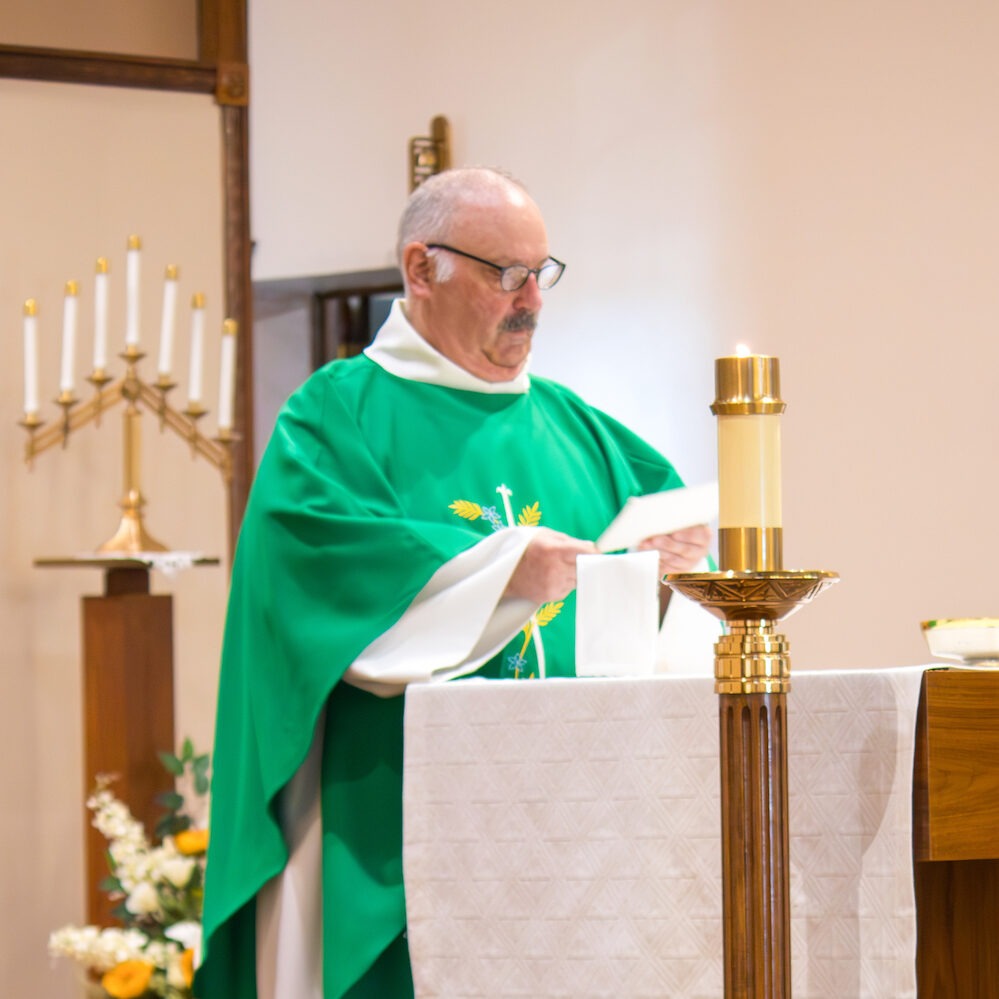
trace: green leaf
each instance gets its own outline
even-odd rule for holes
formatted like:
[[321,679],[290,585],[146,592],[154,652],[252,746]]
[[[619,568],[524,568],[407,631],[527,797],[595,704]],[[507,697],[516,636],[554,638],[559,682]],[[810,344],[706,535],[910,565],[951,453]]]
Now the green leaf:
[[185,738],[182,748],[181,758],[185,763],[189,763],[194,757],[194,749],[192,740],[189,738]]
[[208,754],[203,754],[196,757],[193,762],[193,772],[196,774],[207,774],[210,763],[210,758]]
[[209,779],[206,775],[196,772],[194,780],[194,786],[195,792],[199,795],[203,795],[208,792],[210,785]]
[[191,820],[188,816],[172,813],[161,818],[155,828],[155,834],[157,838],[161,839],[166,836],[174,835],[178,832],[189,828],[191,824]]
[[160,751],[158,755],[161,762],[167,771],[174,775],[179,776],[184,773],[184,766],[180,759],[170,753]]
[[156,795],[155,802],[168,810],[175,811],[183,806],[184,802],[183,796],[173,790]]
[[123,888],[119,879],[112,876],[108,876],[101,881],[98,888],[103,892],[108,893],[115,893],[122,892]]

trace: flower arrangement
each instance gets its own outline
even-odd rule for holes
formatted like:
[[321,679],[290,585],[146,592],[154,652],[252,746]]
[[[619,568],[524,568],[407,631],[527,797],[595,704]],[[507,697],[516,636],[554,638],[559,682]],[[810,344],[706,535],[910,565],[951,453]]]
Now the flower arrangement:
[[164,999],[192,999],[191,985],[200,950],[205,854],[209,835],[206,827],[209,755],[196,753],[190,739],[186,739],[178,756],[161,751],[159,760],[176,779],[176,789],[157,798],[165,810],[154,831],[158,844],[151,844],[142,825],[109,789],[114,777],[102,775],[87,803],[95,827],[107,838],[110,875],[100,886],[117,905],[112,914],[121,921],[121,927],[68,926],[51,933],[48,949],[52,955],[72,958],[100,983],[94,994],[102,999],[136,999],[155,996]]

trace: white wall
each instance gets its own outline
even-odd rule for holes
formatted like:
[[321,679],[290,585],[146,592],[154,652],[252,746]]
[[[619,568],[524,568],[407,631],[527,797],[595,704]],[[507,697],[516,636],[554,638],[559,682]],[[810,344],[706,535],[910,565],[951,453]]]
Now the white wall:
[[294,0],[282,5],[250,3],[254,89],[252,157],[255,276],[259,279],[383,266],[391,262],[395,224],[406,194],[406,142],[442,113],[453,123],[456,163],[501,164],[524,180],[546,212],[552,252],[570,264],[562,284],[550,294],[535,353],[535,370],[563,380],[661,446],[691,482],[715,475],[712,360],[741,341],[781,357],[784,386],[785,547],[788,567],[835,569],[844,576],[839,586],[787,624],[796,668],[904,664],[928,660],[918,623],[926,617],[995,614],[999,603],[988,569],[999,553],[990,515],[997,482],[991,372],[997,352],[996,214],[999,7],[963,0],[955,4],[723,2],[641,0],[614,6],[591,0],[547,7],[516,0],[503,7],[434,0],[418,6],[352,2],[321,5]]
[[[4,471],[0,499],[0,794],[6,806],[0,812],[0,981],[5,995],[78,996],[69,961],[51,962],[45,949],[50,931],[85,918],[83,851],[84,804],[81,684],[81,597],[101,594],[104,583],[99,569],[36,569],[33,559],[89,552],[112,535],[119,521],[123,457],[120,407],[72,435],[68,445],[39,455],[30,471],[22,461],[25,433],[17,424],[23,410],[22,303],[29,297],[39,302],[41,418],[56,419],[64,282],[75,278],[80,284],[79,333],[75,371],[77,394],[86,400],[91,387],[82,379],[91,369],[95,259],[104,255],[111,261],[109,371],[123,374],[125,248],[129,233],[143,236],[141,345],[148,353],[139,370],[149,381],[155,378],[165,266],[180,265],[176,373],[186,387],[188,330],[186,305],[195,289],[207,294],[205,400],[211,408],[217,396],[219,336],[222,318],[221,166],[218,109],[210,97],[0,80],[0,135],[6,136],[0,163],[0,336],[2,342],[0,452]],[[153,417],[143,416],[141,482],[149,531],[173,548],[227,555],[226,498],[221,476],[175,436],[159,434]],[[153,572],[152,591],[173,594],[176,730],[207,749],[211,741],[228,568],[195,568],[171,580]],[[171,399],[182,407],[187,400],[184,386]],[[214,416],[207,416],[205,430],[214,434]]]

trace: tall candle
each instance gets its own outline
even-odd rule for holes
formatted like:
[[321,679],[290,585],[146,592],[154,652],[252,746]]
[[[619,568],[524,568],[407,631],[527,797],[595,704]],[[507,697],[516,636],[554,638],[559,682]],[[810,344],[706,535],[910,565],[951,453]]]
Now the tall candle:
[[140,292],[140,273],[141,239],[136,234],[128,237],[127,247],[126,268],[126,335],[125,339],[126,349],[137,347],[139,342]]
[[235,381],[235,359],[237,322],[232,319],[225,319],[223,325],[221,347],[219,405],[218,428],[220,432],[232,430],[233,416]]
[[39,412],[38,389],[37,303],[33,298],[24,301],[23,312],[24,365],[24,405],[25,415],[29,417]]
[[161,323],[158,374],[165,379],[171,372],[176,304],[177,288],[179,273],[179,268],[175,265],[168,265],[166,269]]
[[107,364],[108,312],[108,262],[106,258],[101,257],[96,260],[94,316],[94,342],[93,367],[96,372],[103,372]]
[[188,402],[189,408],[195,408],[201,403],[202,381],[202,361],[205,297],[203,293],[196,293],[192,298],[192,315],[190,349]]
[[779,570],[782,566],[782,533],[780,415],[786,406],[780,398],[778,358],[759,355],[742,355],[716,359],[716,400],[712,408],[718,419],[719,508],[719,559],[722,570],[753,571]]
[[77,304],[78,286],[76,281],[70,280],[65,286],[61,366],[61,370],[59,388],[61,393],[70,394],[73,388],[75,361],[75,343],[77,319]]

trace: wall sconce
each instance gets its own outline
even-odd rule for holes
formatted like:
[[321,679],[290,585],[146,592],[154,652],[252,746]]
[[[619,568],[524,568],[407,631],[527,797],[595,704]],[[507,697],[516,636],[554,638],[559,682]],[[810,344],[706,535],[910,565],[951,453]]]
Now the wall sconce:
[[409,171],[410,193],[429,177],[449,168],[451,164],[450,125],[445,116],[435,116],[431,122],[431,136],[412,137],[409,142]]

